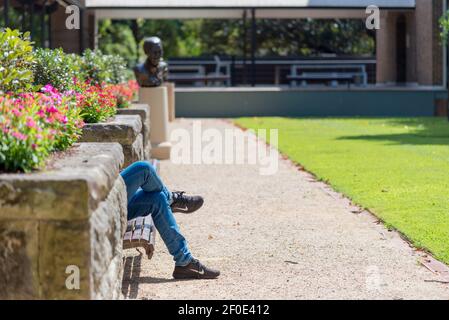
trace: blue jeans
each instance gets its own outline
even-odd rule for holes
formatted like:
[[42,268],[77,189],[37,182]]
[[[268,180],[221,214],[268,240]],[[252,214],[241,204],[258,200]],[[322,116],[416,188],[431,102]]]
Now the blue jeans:
[[186,239],[180,232],[179,228],[170,207],[171,197],[171,193],[163,183],[150,163],[145,161],[140,161],[134,163],[120,173],[125,182],[127,190],[128,204],[128,220],[141,216],[146,216],[151,214],[156,228],[170,253],[174,258],[176,266],[184,266],[190,263],[192,256],[188,248]]

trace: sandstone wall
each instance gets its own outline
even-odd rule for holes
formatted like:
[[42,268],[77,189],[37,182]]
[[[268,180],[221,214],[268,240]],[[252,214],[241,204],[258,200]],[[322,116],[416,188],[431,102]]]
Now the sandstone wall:
[[[76,145],[63,154],[54,154],[46,170],[28,174],[0,174],[0,299],[114,299],[120,296],[123,269],[122,262],[122,239],[126,224],[126,188],[119,173],[124,161],[122,147],[117,143],[82,143]],[[72,268],[79,269],[79,278]],[[79,288],[75,285],[79,279]]]

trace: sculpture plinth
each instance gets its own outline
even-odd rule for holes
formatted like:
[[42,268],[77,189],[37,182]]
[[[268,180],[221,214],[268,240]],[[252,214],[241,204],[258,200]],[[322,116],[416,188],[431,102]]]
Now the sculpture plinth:
[[170,158],[171,144],[169,140],[168,119],[168,99],[167,88],[163,85],[158,87],[141,87],[139,93],[139,102],[150,105],[150,131],[151,153],[151,157],[160,160],[165,160]]
[[170,122],[174,121],[175,119],[175,84],[172,82],[164,82],[164,84],[167,88],[168,100],[168,118]]

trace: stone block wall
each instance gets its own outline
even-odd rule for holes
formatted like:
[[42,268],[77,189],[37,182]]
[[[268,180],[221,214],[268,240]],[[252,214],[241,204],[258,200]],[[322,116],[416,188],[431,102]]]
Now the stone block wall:
[[134,103],[128,108],[118,109],[117,112],[120,115],[136,115],[140,116],[143,125],[142,130],[143,143],[144,151],[144,158],[149,161],[151,153],[150,132],[150,106],[147,104],[142,104]]
[[144,158],[144,152],[142,130],[143,126],[142,125],[141,117],[137,115],[118,115],[106,122],[85,125],[80,142],[116,142],[120,143],[123,149],[124,157],[124,166],[126,167],[136,161],[143,160]]
[[123,268],[122,263],[122,244],[123,234],[126,227],[126,188],[119,173],[124,161],[122,147],[117,143],[79,143],[64,153],[54,154],[46,169],[28,174],[0,174],[0,299],[115,299],[120,297]]

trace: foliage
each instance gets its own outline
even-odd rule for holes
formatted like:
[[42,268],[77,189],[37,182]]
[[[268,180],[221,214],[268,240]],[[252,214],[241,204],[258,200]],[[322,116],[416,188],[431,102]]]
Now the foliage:
[[50,153],[55,150],[65,150],[78,139],[83,124],[73,95],[60,94],[57,90],[50,86],[46,86],[43,93],[22,93],[15,97],[8,95],[0,96],[0,169],[8,172],[23,171],[28,172],[41,166]]
[[128,23],[121,21],[114,21],[114,24],[110,19],[99,20],[98,29],[99,49],[106,54],[119,56],[123,58],[128,66],[133,66],[138,59],[138,46]]
[[109,82],[109,83],[114,84],[120,84],[125,83],[130,79],[130,75],[126,66],[126,63],[124,59],[120,56],[116,55],[105,55],[104,58],[108,67],[110,75]]
[[34,73],[34,84],[42,87],[48,84],[50,84],[59,91],[65,91],[70,90],[73,86],[73,79],[76,77],[80,78],[79,69],[76,65],[76,62],[72,55],[65,54],[62,49],[56,49],[52,50],[48,49],[41,49],[37,48],[35,52],[35,63],[33,71]]
[[46,85],[41,90],[48,97],[45,101],[50,104],[49,112],[53,112],[52,116],[47,116],[47,120],[57,132],[64,132],[62,134],[55,136],[55,149],[60,150],[65,150],[76,142],[79,138],[81,134],[81,130],[84,125],[81,115],[81,110],[78,104],[74,91],[66,91],[61,93],[51,85]]
[[83,54],[81,61],[81,71],[85,74],[86,78],[90,80],[93,84],[97,84],[108,83],[111,81],[112,73],[110,68],[109,68],[107,56],[103,54],[100,50],[96,50],[86,49]]
[[[187,56],[205,56],[215,54],[243,56],[245,50],[244,46],[246,42],[246,53],[249,54],[251,40],[250,25],[250,18],[244,23],[242,19],[231,20],[207,19],[177,20],[139,20],[133,21],[123,20],[119,21],[105,20],[100,23],[100,32],[99,45],[106,53],[123,52],[137,46],[137,50],[132,49],[132,55],[136,54],[134,63],[128,58],[128,66],[133,66],[137,61],[145,59],[141,46],[143,39],[148,36],[158,36],[163,40],[165,57],[169,58]],[[277,56],[318,56],[323,54],[350,55],[375,55],[375,35],[372,31],[366,30],[363,19],[258,19],[256,23],[257,29],[257,50],[256,55],[260,57]]]
[[139,87],[136,81],[134,80],[130,80],[126,83],[119,84],[113,85],[111,85],[111,89],[117,101],[117,108],[127,108],[135,97],[138,91]]
[[72,54],[66,54],[74,74],[74,81],[85,81],[88,79],[88,75],[87,71],[84,67],[84,59],[82,55]]
[[27,33],[22,34],[16,30],[7,29],[0,33],[0,89],[6,92],[0,96],[0,169],[8,172],[21,171],[28,172],[41,166],[52,151],[68,149],[79,138],[84,121],[90,123],[104,121],[115,114],[117,107],[127,107],[137,91],[137,82],[131,78],[124,59],[116,55],[107,55],[99,51],[86,50],[83,55],[66,54],[61,50],[38,49],[34,52]]
[[86,123],[95,123],[104,121],[116,114],[117,101],[111,86],[103,85],[88,82],[76,82],[75,89],[75,93],[77,100],[77,104],[81,111],[81,116]]
[[17,93],[33,89],[32,88],[33,80],[33,51],[32,44],[29,39],[29,33],[22,34],[17,30],[12,30],[8,28],[1,32],[0,33],[0,92],[13,92]]
[[82,58],[77,61],[81,66],[80,70],[83,76],[92,83],[98,85],[105,83],[110,83],[114,84],[126,82],[131,77],[126,67],[126,62],[120,56],[114,55],[107,55],[102,53],[101,50],[92,50],[88,49],[84,51]]
[[449,205],[447,193],[449,186],[449,130],[445,118],[407,118],[311,119],[263,118],[246,118],[237,120],[238,124],[248,128],[279,128],[279,150],[322,180],[328,182],[338,191],[347,195],[356,203],[373,212],[391,228],[396,228],[410,239],[416,246],[428,249],[444,262],[449,263]]
[[440,31],[441,29],[440,35],[441,41],[446,45],[449,37],[449,11],[448,11],[439,19]]
[[373,55],[375,51],[375,44],[374,35],[366,29],[364,22],[360,20],[339,19],[329,20],[297,19],[282,20],[276,19],[263,19],[258,22],[258,30],[257,34],[258,50],[257,54],[260,56],[274,56],[272,55],[286,56],[290,55],[297,56],[318,56],[322,54],[351,55]]
[[[48,39],[47,31],[47,23],[43,24],[40,16],[40,12],[36,11],[33,19],[24,18],[27,19],[24,21],[23,9],[20,4],[18,5],[17,1],[12,1],[10,0],[8,25],[6,25],[4,18],[4,6],[0,4],[0,31],[4,26],[8,27],[13,30],[16,29],[21,30],[22,32],[34,30],[32,34],[30,32],[30,39],[38,46],[42,45],[44,41]],[[44,17],[46,23],[49,19],[48,16]],[[20,0],[21,3],[24,3],[24,0]],[[46,30],[43,32],[42,27]],[[0,3],[4,3],[4,1],[0,1]],[[47,3],[51,2],[47,0]]]

